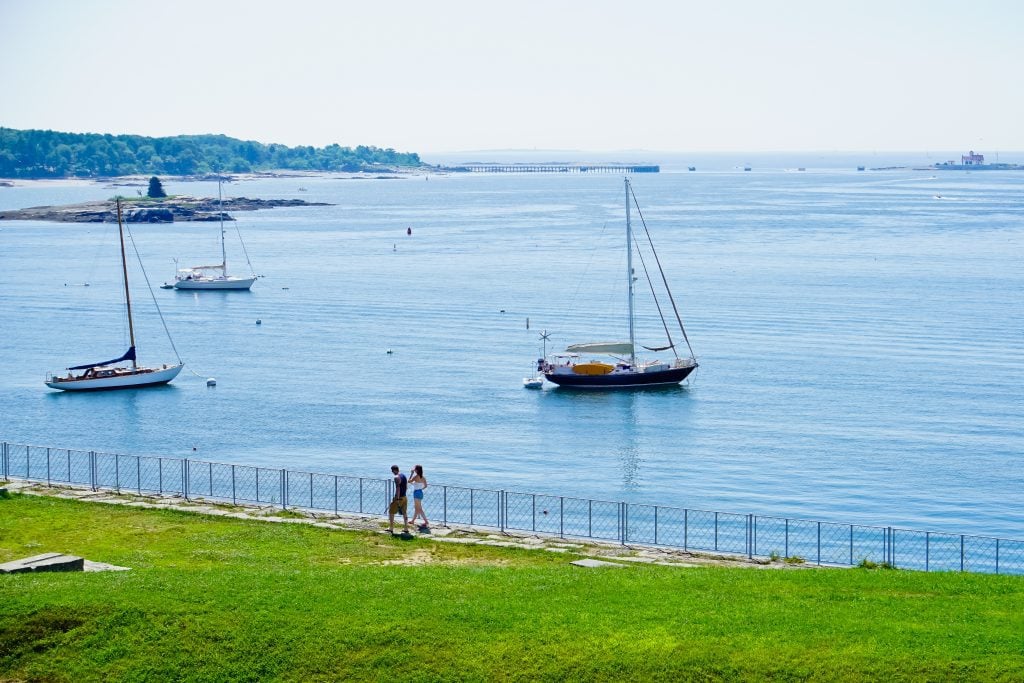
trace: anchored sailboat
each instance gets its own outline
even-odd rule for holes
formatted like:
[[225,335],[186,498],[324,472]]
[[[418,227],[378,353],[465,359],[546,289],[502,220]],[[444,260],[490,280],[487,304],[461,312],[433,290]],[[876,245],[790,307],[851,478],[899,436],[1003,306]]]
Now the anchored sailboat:
[[[539,359],[536,368],[549,381],[564,387],[595,389],[640,388],[678,384],[687,378],[698,366],[666,279],[645,224],[644,230],[682,337],[689,352],[689,357],[681,357],[672,338],[645,262],[641,254],[641,263],[657,307],[668,343],[659,347],[643,347],[650,351],[658,352],[671,350],[674,358],[670,360],[638,360],[636,351],[634,303],[634,274],[633,263],[634,241],[631,219],[631,205],[636,201],[631,189],[630,180],[625,178],[626,207],[626,227],[629,340],[584,343],[567,346],[565,353]],[[610,357],[610,362],[604,358],[593,360],[584,357],[595,355]]]
[[222,254],[222,260],[221,264],[195,266],[179,270],[176,275],[173,287],[177,289],[188,290],[249,290],[257,278],[255,274],[248,277],[233,276],[228,274],[226,258],[225,235],[222,204],[222,183],[218,180],[218,193],[220,209],[220,238]]
[[[176,365],[164,365],[160,367],[144,367],[138,365],[128,278],[120,198],[116,203],[118,226],[119,230],[125,301],[130,339],[130,347],[121,357],[97,363],[89,363],[67,368],[68,372],[63,378],[55,375],[48,376],[46,384],[50,388],[68,391],[87,391],[135,388],[165,384],[174,379],[184,367],[180,360]],[[130,368],[117,365],[130,360]],[[75,371],[84,371],[76,376]]]

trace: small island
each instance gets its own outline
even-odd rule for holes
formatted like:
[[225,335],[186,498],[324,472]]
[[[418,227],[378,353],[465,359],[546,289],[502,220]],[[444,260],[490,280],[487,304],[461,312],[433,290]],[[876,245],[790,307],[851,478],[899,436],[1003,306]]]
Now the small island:
[[[122,198],[123,217],[127,223],[166,223],[190,221],[215,221],[224,220],[234,220],[226,211],[248,211],[285,206],[325,206],[330,204],[319,202],[310,202],[300,199],[265,199],[238,197],[224,199],[222,203],[216,198],[197,198],[185,196],[172,196],[158,199],[146,197]],[[43,206],[0,212],[0,220],[25,220],[82,223],[111,223],[117,221],[115,199],[87,202],[61,206]]]

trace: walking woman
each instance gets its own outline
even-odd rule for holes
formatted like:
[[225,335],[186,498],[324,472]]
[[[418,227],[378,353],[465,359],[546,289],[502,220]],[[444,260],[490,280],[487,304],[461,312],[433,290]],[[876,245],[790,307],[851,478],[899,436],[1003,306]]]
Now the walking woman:
[[414,513],[411,521],[415,524],[418,518],[422,518],[422,524],[418,527],[420,531],[429,531],[429,523],[422,506],[424,491],[428,485],[423,473],[423,469],[421,465],[415,465],[412,470],[412,474],[408,481],[413,485]]

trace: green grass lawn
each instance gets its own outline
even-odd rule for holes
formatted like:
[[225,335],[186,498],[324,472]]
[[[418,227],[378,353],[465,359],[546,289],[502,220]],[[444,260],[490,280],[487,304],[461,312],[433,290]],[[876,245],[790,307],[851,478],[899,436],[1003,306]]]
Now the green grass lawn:
[[0,681],[329,680],[758,680],[1024,681],[1024,577],[873,570],[790,570],[633,566],[623,569],[582,569],[568,565],[573,555],[389,537],[379,534],[203,516],[179,511],[149,510],[16,494],[0,501],[0,562],[54,550],[131,568],[130,572],[0,575]]

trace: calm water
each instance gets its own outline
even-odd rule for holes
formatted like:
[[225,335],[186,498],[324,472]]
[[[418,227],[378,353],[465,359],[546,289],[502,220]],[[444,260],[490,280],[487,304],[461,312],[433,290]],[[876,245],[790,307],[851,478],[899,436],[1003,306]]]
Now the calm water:
[[[622,181],[618,176],[492,176],[389,180],[279,179],[231,184],[227,194],[329,201],[333,206],[240,213],[238,223],[257,272],[265,276],[250,293],[155,292],[187,370],[167,388],[82,395],[51,392],[42,384],[46,371],[121,354],[128,338],[121,309],[115,226],[0,222],[0,351],[3,361],[0,439],[139,454],[188,455],[214,460],[383,477],[389,465],[422,463],[434,481],[726,510],[1024,537],[1024,228],[1020,174],[826,171],[774,171],[641,174],[633,183],[702,365],[686,388],[632,393],[529,392],[520,387],[539,351],[538,329],[552,330],[555,345],[624,336]],[[219,260],[215,224],[183,224],[134,227],[135,240],[154,286],[172,276],[175,256],[185,265]],[[141,362],[164,363],[174,359],[137,266],[132,274]],[[115,189],[88,186],[0,188],[0,209],[107,198]],[[171,193],[217,195],[213,183],[166,184]],[[660,343],[649,308],[641,310],[646,344]],[[237,237],[228,244],[230,265],[246,270]]]

